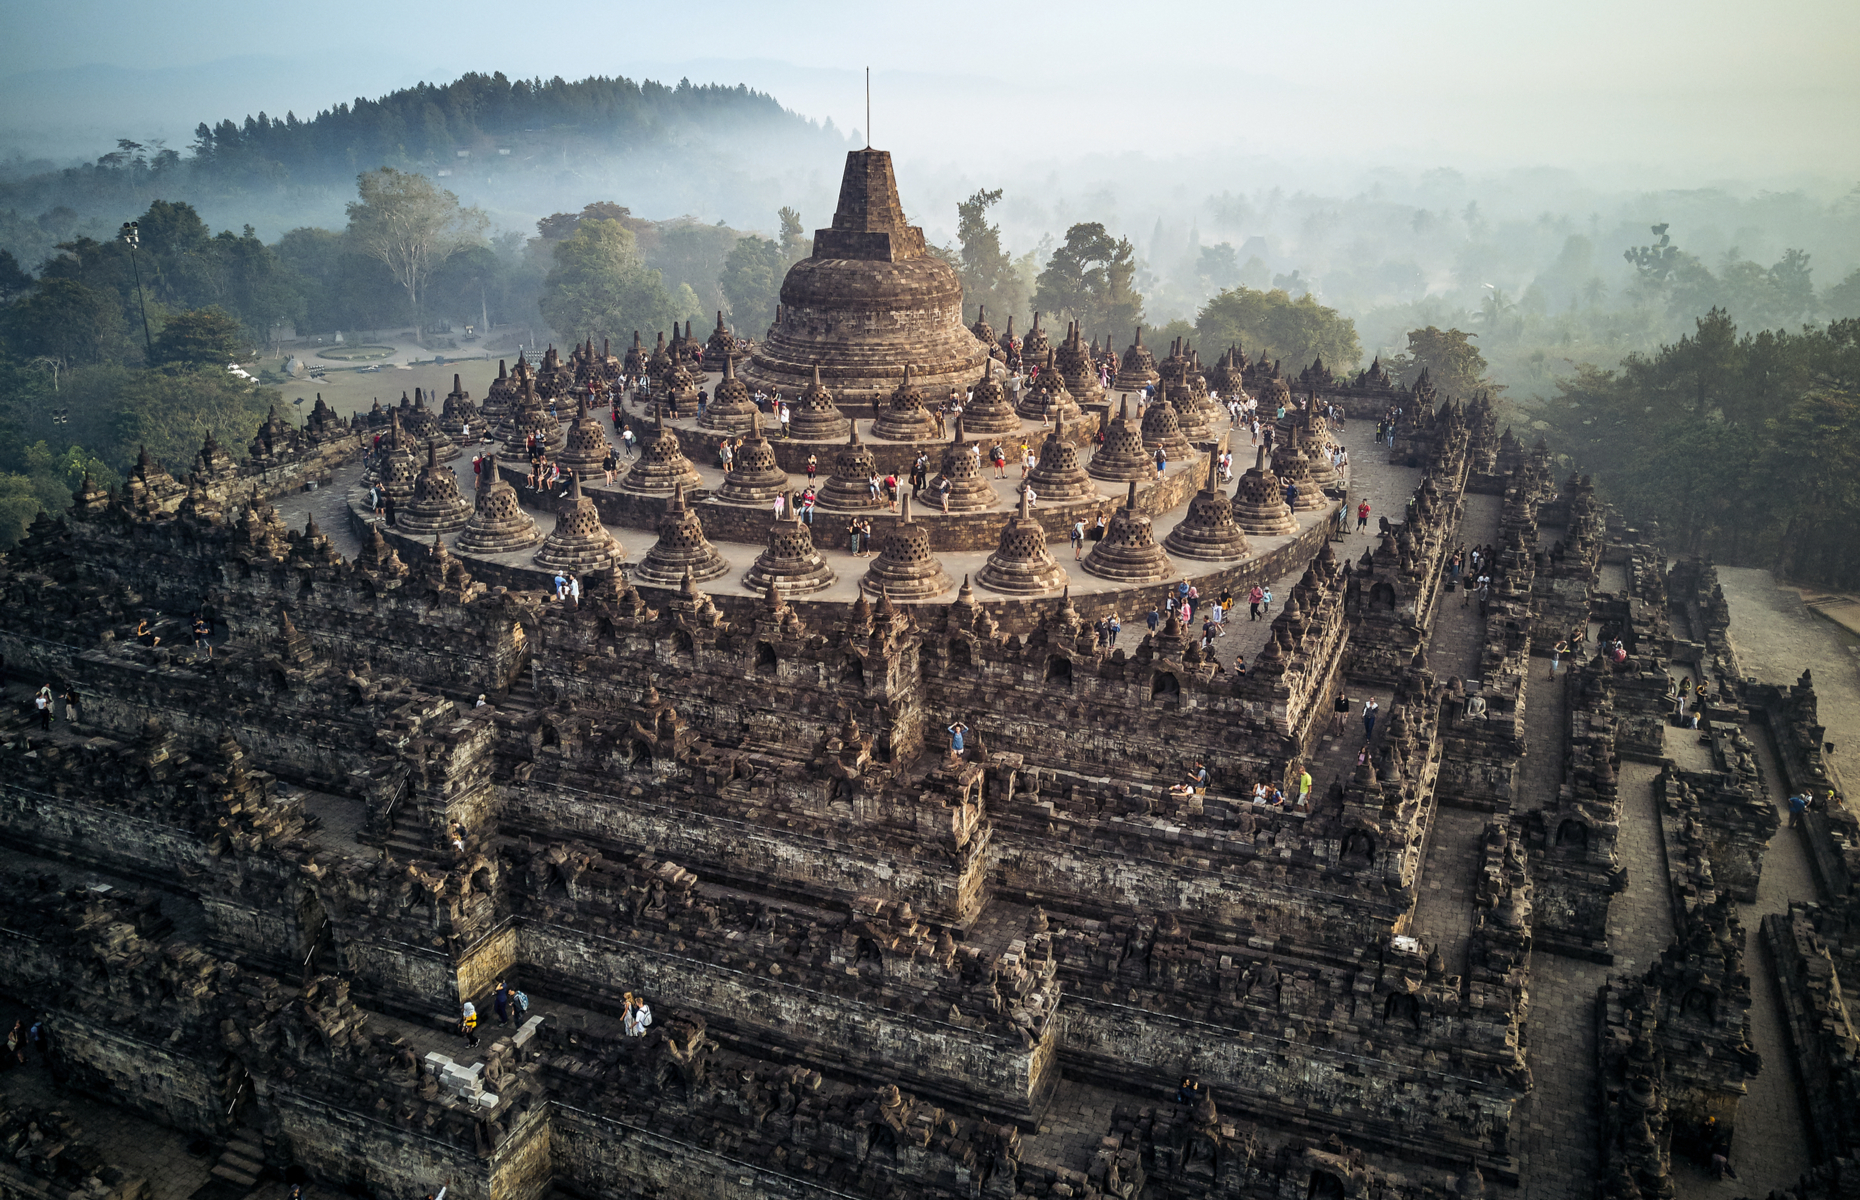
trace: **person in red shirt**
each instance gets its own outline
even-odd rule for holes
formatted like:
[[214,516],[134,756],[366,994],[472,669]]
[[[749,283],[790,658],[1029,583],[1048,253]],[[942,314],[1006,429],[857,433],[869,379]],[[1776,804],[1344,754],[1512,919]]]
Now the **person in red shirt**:
[[1366,529],[1371,510],[1371,504],[1365,499],[1361,501],[1357,507],[1357,529],[1360,533]]

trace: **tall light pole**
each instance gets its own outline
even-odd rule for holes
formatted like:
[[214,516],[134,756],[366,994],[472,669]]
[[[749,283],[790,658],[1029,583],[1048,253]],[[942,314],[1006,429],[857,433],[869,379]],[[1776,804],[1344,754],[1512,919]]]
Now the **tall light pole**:
[[119,233],[120,239],[129,247],[138,293],[139,308],[145,333],[145,343],[149,364],[153,365],[152,339],[147,319],[145,299],[139,275],[139,266],[136,251],[139,246],[138,223],[131,221],[123,224]]

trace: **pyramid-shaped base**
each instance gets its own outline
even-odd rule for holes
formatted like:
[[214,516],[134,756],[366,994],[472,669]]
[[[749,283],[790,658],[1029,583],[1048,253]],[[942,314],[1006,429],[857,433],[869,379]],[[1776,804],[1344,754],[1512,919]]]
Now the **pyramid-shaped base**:
[[1023,421],[1004,397],[994,403],[979,403],[964,409],[962,416],[964,430],[971,435],[1003,435],[1020,433]]
[[909,442],[928,441],[936,438],[936,425],[934,417],[926,411],[919,409],[900,412],[884,411],[873,423],[870,431],[872,437],[895,442]]
[[1153,481],[1156,476],[1155,464],[1152,457],[1107,452],[1110,448],[1106,446],[1099,449],[1085,467],[1087,474],[1094,479],[1106,481],[1125,482],[1133,480],[1143,483]]

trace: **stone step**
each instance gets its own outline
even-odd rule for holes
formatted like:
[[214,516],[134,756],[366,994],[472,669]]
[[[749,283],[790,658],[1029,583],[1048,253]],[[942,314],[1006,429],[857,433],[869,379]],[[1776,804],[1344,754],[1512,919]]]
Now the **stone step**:
[[256,1177],[263,1169],[262,1153],[252,1148],[249,1153],[236,1152],[229,1146],[220,1159],[220,1164],[236,1171]]
[[210,1175],[247,1188],[255,1186],[257,1182],[256,1175],[247,1173],[222,1163],[211,1168]]
[[225,1153],[238,1156],[256,1163],[262,1164],[264,1157],[263,1151],[258,1144],[244,1136],[239,1136],[230,1141],[225,1148]]

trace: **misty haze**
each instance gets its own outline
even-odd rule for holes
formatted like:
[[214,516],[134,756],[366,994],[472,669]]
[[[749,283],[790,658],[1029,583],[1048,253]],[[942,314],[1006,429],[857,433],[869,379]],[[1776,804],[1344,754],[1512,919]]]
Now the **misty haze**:
[[1200,1200],[1851,1200],[1860,1170],[1860,821],[1844,794],[1860,713],[1860,14],[1854,3],[1169,3],[974,11],[859,5],[336,4],[290,11],[212,1],[18,0],[0,22],[0,674],[0,1200],[743,1200],[747,1198]]

